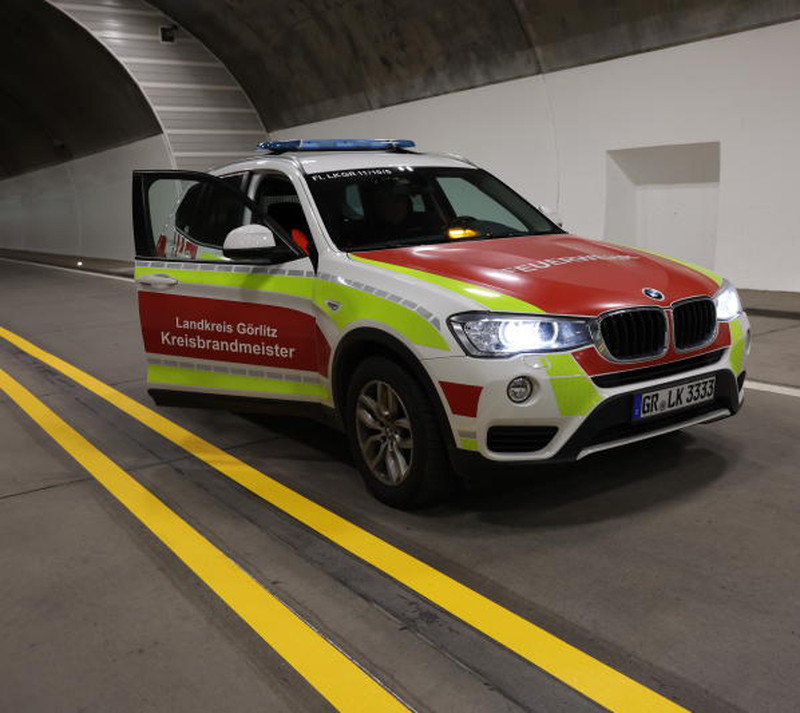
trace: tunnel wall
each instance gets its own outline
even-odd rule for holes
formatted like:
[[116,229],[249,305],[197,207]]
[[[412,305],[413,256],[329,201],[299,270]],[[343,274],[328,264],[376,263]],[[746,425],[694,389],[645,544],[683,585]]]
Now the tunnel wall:
[[[708,199],[716,202],[716,234],[707,265],[730,277],[739,287],[800,291],[797,189],[800,184],[800,94],[796,88],[796,67],[800,65],[800,22],[795,21],[647,53],[507,82],[273,132],[272,138],[313,137],[394,136],[414,138],[423,150],[460,152],[503,178],[535,203],[558,207],[568,229],[579,234],[632,244],[642,241],[637,235],[619,234],[618,204],[607,199],[607,183],[615,150],[667,146],[719,144],[719,180],[716,192],[707,191]],[[681,245],[681,240],[670,244],[668,235],[661,238],[665,253]]]
[[170,156],[163,134],[0,181],[0,246],[7,249],[129,261],[134,258],[131,212],[131,171],[138,168],[171,168]]

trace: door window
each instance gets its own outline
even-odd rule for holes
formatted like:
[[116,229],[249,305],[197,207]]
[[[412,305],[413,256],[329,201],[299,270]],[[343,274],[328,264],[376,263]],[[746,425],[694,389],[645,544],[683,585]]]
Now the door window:
[[[155,244],[155,254],[160,257],[184,259],[220,259],[223,244],[228,232],[243,224],[245,217],[245,197],[237,192],[242,188],[245,174],[236,174],[224,177],[220,181],[196,181],[173,178],[158,179],[149,186],[148,193],[151,226]],[[237,190],[227,190],[226,186]]]

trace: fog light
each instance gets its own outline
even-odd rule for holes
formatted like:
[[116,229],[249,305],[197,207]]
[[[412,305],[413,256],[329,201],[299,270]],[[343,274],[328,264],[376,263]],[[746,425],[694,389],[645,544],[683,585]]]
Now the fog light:
[[531,379],[525,376],[521,376],[513,379],[509,382],[507,389],[507,394],[510,400],[515,403],[521,403],[529,399],[532,394],[534,389],[534,385]]

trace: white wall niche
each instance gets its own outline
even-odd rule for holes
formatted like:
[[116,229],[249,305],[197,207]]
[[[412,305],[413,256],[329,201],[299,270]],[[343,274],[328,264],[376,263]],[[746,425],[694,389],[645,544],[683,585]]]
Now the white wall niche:
[[714,269],[717,248],[720,169],[720,142],[703,142],[639,147],[608,151],[605,228],[604,235],[609,240],[675,256]]

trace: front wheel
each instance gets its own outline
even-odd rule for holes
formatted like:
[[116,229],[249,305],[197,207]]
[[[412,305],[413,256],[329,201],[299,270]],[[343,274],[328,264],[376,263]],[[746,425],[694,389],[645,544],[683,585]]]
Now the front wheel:
[[407,508],[433,503],[447,495],[451,481],[449,464],[432,404],[418,384],[403,368],[389,359],[374,357],[363,361],[356,370],[347,390],[345,419],[353,455],[367,487],[379,500],[394,507]]

